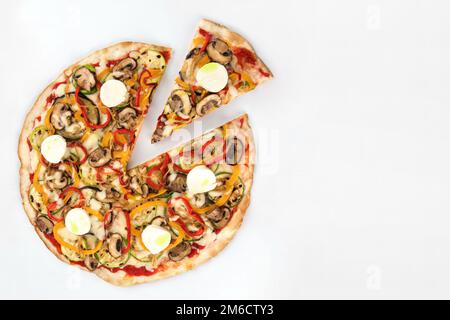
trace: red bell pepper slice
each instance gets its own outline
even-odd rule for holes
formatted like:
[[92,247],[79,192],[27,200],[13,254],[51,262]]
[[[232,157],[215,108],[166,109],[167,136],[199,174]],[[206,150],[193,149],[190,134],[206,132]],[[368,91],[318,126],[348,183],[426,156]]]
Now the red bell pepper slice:
[[205,39],[205,41],[203,45],[200,50],[200,53],[203,53],[206,49],[207,45],[208,45],[211,39],[211,34],[203,29],[201,29],[200,27],[199,32]]
[[[75,187],[71,186],[62,191],[59,197],[61,199],[63,199],[65,195],[69,192],[77,193],[79,195],[79,199],[77,204],[72,206],[72,208],[78,208],[83,206],[84,202],[84,197],[80,189],[79,189]],[[57,222],[63,221],[63,217],[57,217],[52,214],[52,211],[54,211],[56,207],[57,203],[57,201],[53,201],[47,205],[48,216],[53,220]]]
[[163,174],[161,170],[161,166],[160,165],[156,165],[152,167],[151,167],[147,173],[147,177],[146,181],[147,183],[152,189],[157,190],[161,189],[163,186],[163,181],[161,181],[158,183],[154,182],[151,177],[154,172],[157,171],[161,171],[161,174]]
[[90,122],[87,113],[86,109],[84,104],[79,97],[80,88],[78,86],[76,87],[75,96],[76,102],[79,104],[83,117],[87,126],[92,129],[102,129],[108,126],[110,123],[112,119],[111,113],[105,109],[105,112],[102,110],[102,113],[106,114],[107,118],[105,122],[102,124],[94,124]]
[[74,165],[80,165],[84,163],[87,159],[88,157],[88,153],[86,149],[81,143],[77,142],[72,142],[67,145],[68,148],[79,148],[81,149],[83,153],[83,157],[77,161],[66,161]]
[[178,223],[185,233],[192,237],[196,237],[201,235],[203,234],[205,230],[205,226],[204,222],[198,214],[194,212],[192,207],[189,202],[185,197],[179,196],[180,197],[171,198],[168,204],[168,210],[169,216],[173,216],[177,215],[175,211],[174,210],[172,202],[177,200],[181,200],[186,208],[187,212],[191,217],[202,225],[202,228],[201,228],[195,232],[191,232],[187,227],[183,220],[182,220],[180,216],[179,219],[174,222]]

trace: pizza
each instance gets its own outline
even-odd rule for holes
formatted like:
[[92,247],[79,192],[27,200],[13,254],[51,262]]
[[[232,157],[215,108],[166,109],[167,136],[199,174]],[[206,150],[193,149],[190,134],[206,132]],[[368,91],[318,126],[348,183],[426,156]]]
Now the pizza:
[[133,168],[126,167],[144,118],[148,111],[152,95],[164,72],[171,55],[170,48],[134,42],[123,42],[95,52],[68,68],[44,90],[32,107],[25,120],[19,141],[20,175],[20,189],[24,208],[37,233],[49,250],[61,260],[91,272],[111,283],[118,285],[131,285],[164,278],[189,270],[216,255],[231,239],[239,227],[250,201],[250,191],[253,178],[254,146],[248,118],[244,115],[189,142]]
[[153,144],[169,136],[176,130],[189,124],[194,120],[228,103],[238,96],[252,90],[262,83],[272,78],[272,74],[256,53],[247,40],[237,33],[230,31],[227,27],[208,20],[201,20],[196,29],[196,33],[191,43],[190,48],[176,79],[174,86],[161,114],[158,119],[152,138]]

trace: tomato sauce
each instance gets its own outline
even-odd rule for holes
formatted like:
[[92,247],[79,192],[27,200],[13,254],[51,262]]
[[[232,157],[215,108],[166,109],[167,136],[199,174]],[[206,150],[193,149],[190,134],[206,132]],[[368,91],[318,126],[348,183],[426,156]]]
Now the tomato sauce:
[[66,79],[65,81],[58,82],[53,85],[52,88],[54,90],[56,89],[61,85],[66,83]]
[[46,99],[46,104],[48,105],[53,103],[56,97],[54,93],[51,93]]
[[242,67],[246,64],[248,64],[254,66],[256,63],[256,58],[254,54],[249,50],[245,48],[239,47],[233,49],[233,54],[235,55],[238,60],[238,65],[239,63]]
[[61,247],[61,246],[56,240],[53,235],[54,234],[44,234],[47,239],[55,246],[59,254],[62,254]]
[[155,274],[159,271],[160,271],[159,267],[155,269],[151,270],[149,270],[144,266],[140,267],[136,267],[131,265],[127,265],[122,268],[116,268],[108,269],[112,272],[115,273],[121,271],[123,271],[129,275],[134,276],[150,276]]
[[170,51],[162,51],[161,53],[164,58],[166,62],[166,63],[170,60],[171,56],[171,55]]

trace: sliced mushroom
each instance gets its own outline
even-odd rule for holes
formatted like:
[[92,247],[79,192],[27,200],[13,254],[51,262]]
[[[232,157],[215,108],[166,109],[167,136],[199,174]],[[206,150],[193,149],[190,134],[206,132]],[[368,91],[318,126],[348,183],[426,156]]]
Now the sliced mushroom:
[[187,178],[186,175],[174,172],[172,173],[168,173],[168,174],[165,180],[166,186],[166,188],[172,191],[179,192],[181,193],[186,191],[187,187],[187,181],[186,183]]
[[112,186],[106,186],[101,189],[101,190],[96,192],[95,197],[97,200],[106,203],[113,203],[117,201],[120,197],[121,193]]
[[188,54],[179,74],[182,81],[183,81],[189,84],[193,84],[195,83],[195,79],[196,71],[199,62],[203,59],[206,54],[207,53],[200,53],[200,48],[194,48]]
[[202,99],[196,106],[196,112],[199,116],[203,116],[204,115],[211,110],[220,106],[221,100],[220,96],[216,94],[211,94]]
[[137,68],[137,63],[135,59],[128,57],[130,58],[126,58],[121,61],[116,65],[114,67],[112,71],[112,75],[115,79],[122,80],[126,80],[131,78],[133,74],[133,70]]
[[89,233],[83,236],[83,248],[86,249],[94,249],[97,243],[98,239],[94,234]]
[[155,143],[160,141],[163,137],[164,131],[164,127],[157,127],[155,131],[152,136],[151,143]]
[[[86,129],[83,123],[78,121],[74,121],[74,112],[70,105],[62,102],[63,98],[61,98],[56,100],[53,106],[52,113],[50,117],[50,121],[52,125],[56,130],[56,133],[64,137],[64,138],[73,140],[81,138],[83,136]],[[86,105],[92,105],[92,102],[86,98]]]
[[231,217],[231,211],[229,208],[225,207],[218,207],[207,213],[206,216],[211,223],[215,229],[220,229],[224,227],[227,224]]
[[228,207],[233,207],[237,205],[241,200],[244,193],[244,185],[240,179],[239,179],[237,183],[236,183],[232,192],[229,198],[226,203]]
[[188,242],[184,241],[169,251],[168,256],[172,261],[179,261],[181,260],[190,254],[191,250],[191,246]]
[[137,116],[137,112],[134,108],[130,107],[126,107],[119,112],[117,116],[118,123],[120,127],[127,129],[131,129],[135,127],[136,125]]
[[192,58],[200,52],[200,48],[194,48],[186,55],[185,60],[191,59]]
[[153,220],[152,220],[150,224],[158,226],[166,226],[167,224],[167,223],[166,219],[160,216],[155,217]]
[[223,41],[219,39],[215,39],[209,43],[206,50],[210,58],[214,61],[224,65],[229,63],[230,62],[232,57],[232,53],[227,44]]
[[61,103],[62,102],[58,102],[54,104],[52,112],[50,119],[51,123],[56,130],[61,130],[68,126],[72,123],[73,115],[72,111],[69,105]]
[[124,246],[123,240],[121,235],[117,233],[113,233],[108,240],[108,250],[111,256],[115,258],[119,258],[122,254],[123,244]]
[[110,149],[100,147],[96,149],[89,155],[88,160],[89,164],[93,167],[99,167],[107,164],[111,159],[111,153]]
[[44,180],[46,184],[50,190],[60,190],[66,187],[70,183],[71,179],[69,175],[66,171],[57,169],[58,168],[49,167],[46,171],[44,175]]
[[150,189],[148,185],[143,181],[143,179],[137,176],[135,176],[131,178],[130,183],[130,187],[133,192],[140,195],[145,198],[148,194]]
[[96,81],[94,73],[90,70],[89,70],[87,66],[82,66],[75,71],[73,75],[73,78],[77,86],[79,87],[83,90],[87,92],[88,92],[92,91],[95,87],[96,85]]
[[44,233],[45,234],[51,234],[53,231],[53,224],[51,220],[43,216],[39,216],[36,220],[36,225],[40,231]]
[[176,114],[184,119],[189,118],[189,114],[192,108],[191,102],[189,96],[189,95],[186,91],[179,89],[178,90],[174,90],[168,100],[168,103],[172,111],[176,112]]
[[235,165],[239,163],[243,156],[244,152],[244,145],[242,141],[237,137],[236,136],[232,136],[232,137],[227,138],[226,145],[226,163],[231,165]]
[[97,268],[99,263],[98,262],[94,257],[93,255],[89,255],[85,257],[84,262],[85,265],[88,270],[93,271]]
[[205,205],[206,201],[206,197],[205,193],[197,193],[199,194],[195,194],[191,200],[191,204],[196,208],[200,208]]

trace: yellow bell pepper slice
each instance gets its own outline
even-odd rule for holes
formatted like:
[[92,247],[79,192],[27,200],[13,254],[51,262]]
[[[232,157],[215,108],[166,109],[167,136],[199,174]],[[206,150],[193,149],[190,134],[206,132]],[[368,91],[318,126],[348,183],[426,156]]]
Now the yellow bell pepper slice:
[[[95,247],[96,248],[90,249],[81,249],[67,242],[59,235],[58,231],[64,227],[65,227],[64,221],[61,221],[55,225],[53,229],[53,234],[56,241],[61,245],[77,253],[87,255],[93,254],[100,250],[103,244],[102,240],[99,241]],[[87,207],[83,209],[90,214],[95,216],[101,221],[103,221],[103,216],[97,211]]]
[[225,187],[225,191],[223,195],[213,204],[206,207],[201,208],[197,208],[193,207],[194,211],[199,214],[203,214],[214,209],[223,205],[227,202],[232,192],[235,183],[239,177],[240,171],[239,165],[237,165],[233,167],[233,172],[232,174],[226,183]]
[[169,246],[164,249],[164,253],[166,251],[168,251],[175,247],[179,244],[181,243],[185,236],[185,233],[181,226],[177,223],[175,223],[169,220],[169,224],[170,226],[178,231],[178,235],[174,242],[172,242]]

